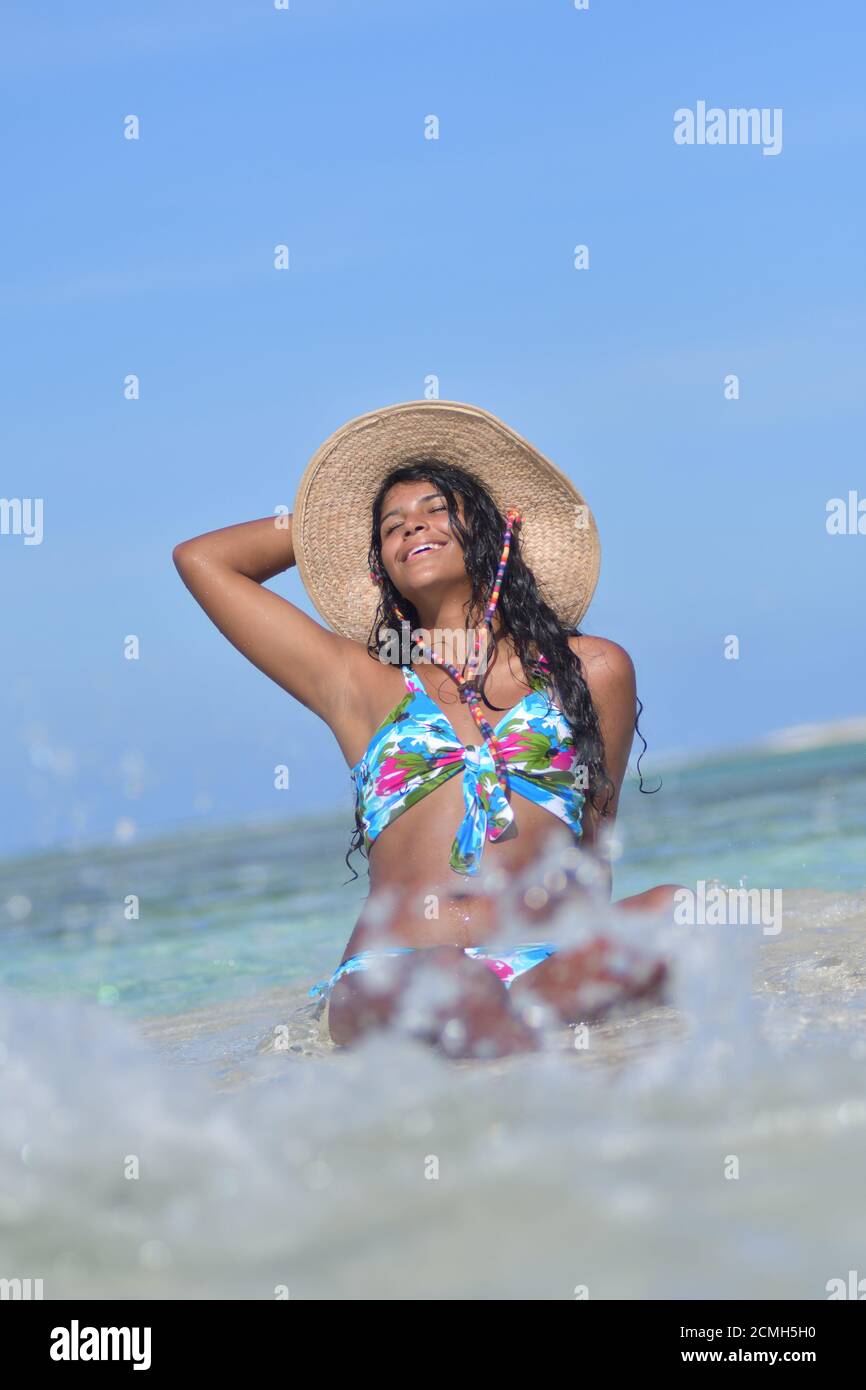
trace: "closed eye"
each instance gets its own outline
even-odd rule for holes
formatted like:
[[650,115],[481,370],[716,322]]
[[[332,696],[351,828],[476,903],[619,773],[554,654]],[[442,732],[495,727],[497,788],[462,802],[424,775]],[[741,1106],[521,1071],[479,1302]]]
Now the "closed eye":
[[[398,521],[391,526],[387,528],[385,534],[389,535],[403,523]],[[447,511],[447,504],[444,504],[430,509],[431,512],[436,512]]]

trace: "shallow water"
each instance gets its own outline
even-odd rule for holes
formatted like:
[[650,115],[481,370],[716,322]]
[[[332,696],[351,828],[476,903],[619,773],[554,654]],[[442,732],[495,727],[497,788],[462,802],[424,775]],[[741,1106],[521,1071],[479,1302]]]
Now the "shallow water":
[[[585,1285],[591,1297],[826,1297],[826,1281],[866,1267],[866,1213],[861,1192],[866,1156],[866,746],[732,759],[669,773],[658,796],[624,796],[618,895],[661,881],[711,879],[784,890],[782,931],[768,936],[759,926],[675,927],[637,918],[616,929],[667,953],[674,973],[668,1005],[622,1015],[583,1034],[552,1029],[543,1053],[497,1061],[454,1063],[403,1037],[379,1037],[346,1054],[323,1040],[306,990],[338,960],[364,892],[364,881],[343,889],[347,824],[335,820],[193,832],[137,846],[74,851],[0,864],[0,911],[5,910],[0,1027],[0,1277],[44,1278],[45,1297],[271,1297],[284,1285],[292,1297],[572,1298]],[[138,921],[123,915],[130,894],[141,900]]]

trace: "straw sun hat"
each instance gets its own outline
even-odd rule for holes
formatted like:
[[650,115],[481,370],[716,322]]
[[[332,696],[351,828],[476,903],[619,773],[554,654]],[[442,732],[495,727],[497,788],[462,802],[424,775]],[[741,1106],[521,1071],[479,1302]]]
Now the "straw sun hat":
[[292,526],[295,555],[303,584],[320,615],[339,633],[366,645],[376,612],[379,592],[370,579],[367,562],[371,534],[373,497],[388,471],[418,456],[430,455],[465,469],[483,484],[504,516],[507,507],[516,507],[523,520],[518,532],[522,553],[547,601],[567,627],[577,626],[586,611],[599,577],[600,547],[595,521],[581,494],[556,466],[496,416],[468,404],[437,400],[400,403],[354,418],[335,431],[317,450],[304,471],[296,495]]

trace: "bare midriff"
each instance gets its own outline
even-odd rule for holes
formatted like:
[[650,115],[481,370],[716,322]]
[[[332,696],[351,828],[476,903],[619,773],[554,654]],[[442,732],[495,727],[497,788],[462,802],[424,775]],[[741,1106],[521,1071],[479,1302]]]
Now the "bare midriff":
[[417,947],[480,945],[506,924],[501,918],[509,900],[509,883],[520,874],[520,886],[514,885],[514,903],[527,923],[540,925],[551,913],[551,904],[526,902],[527,870],[551,844],[571,847],[577,842],[573,833],[547,811],[512,791],[509,801],[514,811],[514,827],[497,841],[486,840],[478,874],[462,875],[451,869],[449,862],[455,832],[465,812],[460,773],[405,811],[383,830],[369,849],[370,892],[346,948],[344,959],[364,949],[384,948],[390,943]]
[[[344,959],[360,951],[395,944],[420,947],[480,945],[509,924],[500,918],[512,901],[522,920],[541,932],[554,907],[525,901],[526,888],[533,882],[530,868],[549,847],[584,845],[556,816],[513,790],[508,794],[515,821],[507,833],[494,842],[485,838],[479,871],[471,876],[455,872],[449,863],[455,835],[465,813],[461,772],[457,769],[452,777],[406,810],[383,829],[369,849],[370,893],[345,949]],[[479,729],[465,705],[456,696],[448,677],[426,663],[415,667],[415,676],[443,711],[458,739],[468,748],[479,747]],[[405,689],[402,676],[372,663],[377,684],[364,727],[342,746],[350,767]],[[503,655],[488,681],[489,713],[498,720],[525,696],[530,686],[519,665]],[[509,893],[509,881],[519,876],[520,880]]]

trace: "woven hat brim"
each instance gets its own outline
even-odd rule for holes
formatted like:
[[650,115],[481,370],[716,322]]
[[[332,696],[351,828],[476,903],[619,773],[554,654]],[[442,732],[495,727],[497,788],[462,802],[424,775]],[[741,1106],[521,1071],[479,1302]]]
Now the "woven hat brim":
[[358,416],[338,429],[317,449],[300,480],[293,512],[293,546],[302,581],[316,610],[335,631],[362,644],[369,640],[379,595],[369,576],[367,561],[371,533],[373,496],[390,470],[419,455],[432,454],[473,474],[487,489],[500,511],[516,506],[524,521],[519,533],[522,556],[534,574],[542,594],[566,627],[577,627],[586,611],[597,583],[600,565],[600,544],[595,520],[580,491],[550,460],[497,417],[476,406],[450,401],[409,401]]

